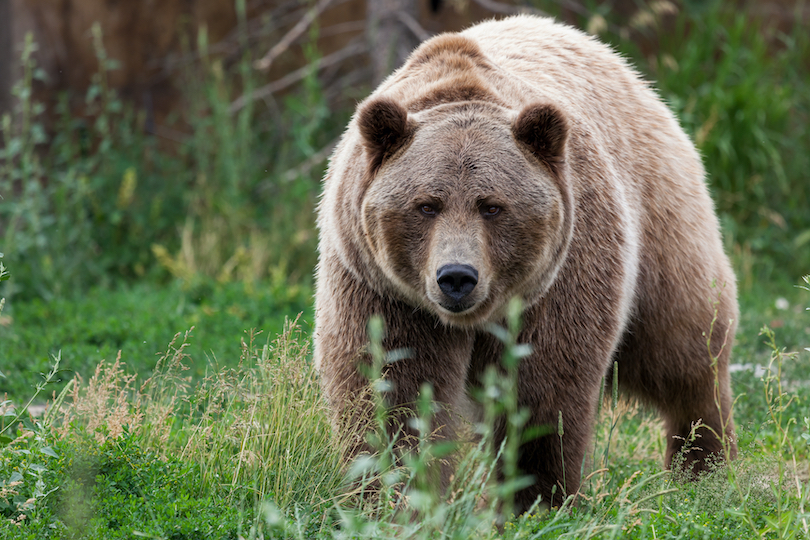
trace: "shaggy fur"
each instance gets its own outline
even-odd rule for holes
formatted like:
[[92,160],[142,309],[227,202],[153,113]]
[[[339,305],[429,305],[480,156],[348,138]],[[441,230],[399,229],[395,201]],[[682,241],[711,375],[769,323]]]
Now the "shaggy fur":
[[[430,383],[442,408],[434,423],[440,437],[456,437],[457,423],[453,413],[467,409],[468,392],[488,366],[499,363],[502,347],[485,329],[487,322],[503,323],[505,307],[511,297],[521,296],[526,304],[519,342],[531,344],[532,354],[520,362],[518,401],[531,412],[530,425],[556,425],[559,412],[564,416],[565,479],[558,436],[547,435],[522,446],[518,465],[536,481],[517,495],[518,510],[526,510],[538,495],[553,505],[580,486],[580,468],[591,434],[600,387],[614,360],[619,362],[619,387],[659,409],[667,428],[667,467],[698,420],[720,434],[723,422],[734,454],[728,360],[737,318],[735,278],[723,250],[713,206],[704,182],[704,170],[695,148],[658,97],[620,57],[588,35],[546,19],[522,16],[484,23],[459,34],[438,36],[426,42],[359,107],[330,163],[319,213],[320,259],[317,274],[315,356],[338,429],[348,431],[342,420],[362,425],[365,406],[357,403],[367,384],[360,365],[368,363],[366,326],[370,315],[381,314],[386,325],[386,349],[408,349],[411,355],[388,366],[385,375],[394,387],[386,396],[392,406],[409,408],[423,383]],[[706,467],[705,457],[721,455],[721,441],[704,428],[683,466],[694,473]],[[706,342],[716,310],[710,353],[717,358],[719,414],[715,396],[715,372]],[[351,452],[366,450],[358,440]]]

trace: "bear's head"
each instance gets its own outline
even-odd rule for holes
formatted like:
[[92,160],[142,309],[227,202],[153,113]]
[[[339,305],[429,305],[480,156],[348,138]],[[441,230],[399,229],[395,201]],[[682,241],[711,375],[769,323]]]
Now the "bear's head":
[[549,287],[565,257],[572,232],[573,210],[565,160],[568,124],[561,110],[550,104],[533,104],[518,113],[490,103],[478,101],[445,104],[412,114],[395,101],[384,97],[371,100],[359,109],[357,119],[368,167],[360,190],[363,231],[372,257],[394,290],[416,306],[433,311],[444,323],[456,326],[475,326],[502,316],[509,299],[517,294],[532,304]]

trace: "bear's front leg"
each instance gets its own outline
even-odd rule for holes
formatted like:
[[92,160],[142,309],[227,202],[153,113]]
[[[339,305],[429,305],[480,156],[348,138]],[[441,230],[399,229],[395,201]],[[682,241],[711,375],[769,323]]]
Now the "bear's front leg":
[[[530,414],[524,429],[539,430],[540,435],[521,444],[517,456],[518,474],[531,477],[531,485],[515,493],[513,511],[517,516],[530,508],[540,496],[542,505],[561,505],[567,496],[576,493],[580,485],[583,460],[588,449],[602,377],[599,366],[605,363],[606,353],[602,352],[603,359],[598,362],[594,361],[598,352],[549,338],[548,326],[554,322],[544,321],[541,309],[531,309],[525,315],[530,327],[518,337],[518,343],[531,345],[533,354],[521,360],[517,373],[518,406]],[[470,384],[479,388],[485,382],[485,371],[493,366],[502,371],[503,346],[494,335],[482,332],[477,335],[470,374]],[[499,418],[494,428],[494,447],[499,448],[507,435],[506,418]],[[559,432],[561,415],[563,431]]]
[[521,473],[532,477],[533,484],[515,494],[515,514],[519,515],[529,509],[539,497],[542,504],[559,507],[569,495],[575,494],[580,488],[582,466],[592,434],[595,413],[593,404],[598,398],[598,383],[583,385],[573,391],[558,390],[542,399],[538,394],[526,395],[537,388],[526,388],[526,384],[520,384],[521,402],[531,410],[529,425],[541,428],[542,435],[521,445],[519,454],[518,467]]
[[575,302],[558,300],[600,295],[607,299],[612,294],[608,286],[599,282],[580,284],[575,278],[568,278],[550,291],[545,298],[524,313],[524,329],[517,342],[531,344],[532,354],[521,361],[518,373],[518,396],[520,406],[530,410],[531,416],[527,426],[540,427],[545,434],[521,445],[518,465],[522,472],[533,477],[535,483],[515,495],[516,513],[527,511],[539,496],[543,504],[558,505],[580,489],[582,466],[591,441],[597,406],[604,375],[619,337],[621,325],[619,313],[609,310],[578,310]]
[[[368,442],[368,431],[373,428],[374,406],[369,387],[372,360],[369,350],[368,320],[374,315],[382,316],[384,326],[383,350],[397,351],[396,360],[385,365],[380,375],[388,384],[388,388],[382,395],[388,414],[386,425],[389,436],[397,438],[397,446],[402,452],[416,448],[419,433],[410,419],[415,415],[416,403],[423,385],[431,384],[436,405],[431,428],[431,436],[438,439],[456,439],[456,417],[465,397],[465,382],[473,340],[471,332],[446,327],[432,315],[394,298],[380,294],[357,280],[346,270],[335,263],[327,274],[323,268],[316,309],[315,355],[327,399],[334,414],[333,424],[347,443],[348,458],[377,451]],[[446,463],[441,466],[441,487],[446,489],[452,470]]]

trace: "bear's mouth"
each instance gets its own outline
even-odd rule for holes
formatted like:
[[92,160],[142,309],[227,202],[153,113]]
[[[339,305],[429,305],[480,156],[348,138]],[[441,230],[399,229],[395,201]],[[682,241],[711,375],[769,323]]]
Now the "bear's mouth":
[[441,307],[455,314],[459,314],[469,310],[476,304],[474,303],[449,302],[447,303],[438,303]]

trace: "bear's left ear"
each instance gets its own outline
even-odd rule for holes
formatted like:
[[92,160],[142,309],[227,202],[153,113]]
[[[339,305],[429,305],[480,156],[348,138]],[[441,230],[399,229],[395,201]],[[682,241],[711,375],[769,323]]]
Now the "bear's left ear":
[[569,130],[567,121],[560,110],[551,104],[533,104],[524,108],[514,121],[512,128],[515,138],[529,147],[534,155],[555,171],[556,166],[564,161],[565,147]]
[[413,131],[413,124],[409,123],[407,110],[403,106],[389,98],[381,97],[364,104],[358,112],[358,124],[364,144],[369,156],[371,170],[375,171],[382,165],[383,159],[394,153],[409,137]]

